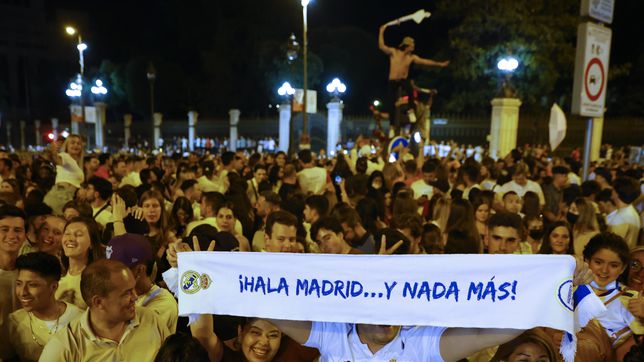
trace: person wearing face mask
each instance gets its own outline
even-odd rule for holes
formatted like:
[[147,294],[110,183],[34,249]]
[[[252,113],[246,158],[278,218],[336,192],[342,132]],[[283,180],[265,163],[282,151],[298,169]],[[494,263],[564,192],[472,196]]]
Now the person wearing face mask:
[[567,219],[569,223],[573,228],[573,234],[575,254],[581,257],[584,247],[589,243],[590,239],[599,233],[599,226],[593,205],[590,201],[584,198],[576,198],[571,204],[567,214]]
[[533,254],[538,254],[542,244],[543,239],[545,232],[543,221],[540,216],[527,216],[523,219],[525,230],[527,230],[526,238],[526,242],[531,248]]

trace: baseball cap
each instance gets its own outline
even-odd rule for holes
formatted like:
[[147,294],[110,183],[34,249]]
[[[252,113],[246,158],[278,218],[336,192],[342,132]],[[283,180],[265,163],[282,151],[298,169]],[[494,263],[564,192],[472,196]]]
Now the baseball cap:
[[154,255],[151,244],[145,236],[139,234],[128,233],[114,237],[110,240],[106,248],[106,259],[120,261],[130,268],[138,264],[146,263],[153,259]]

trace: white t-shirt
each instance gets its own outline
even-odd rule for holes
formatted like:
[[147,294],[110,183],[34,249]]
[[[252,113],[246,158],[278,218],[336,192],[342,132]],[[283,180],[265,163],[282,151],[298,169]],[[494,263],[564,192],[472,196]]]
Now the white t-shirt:
[[432,186],[427,184],[423,179],[421,179],[414,181],[411,185],[411,189],[413,190],[414,198],[414,199],[418,199],[424,195],[426,195],[428,199],[432,199],[431,198],[433,194],[433,188]]
[[350,361],[354,362],[367,361],[382,361],[413,362],[417,361],[430,362],[443,362],[440,352],[440,339],[445,330],[445,327],[402,327],[398,335],[389,343],[373,355],[366,344],[361,343],[354,324],[319,322],[313,322],[311,332],[305,346],[316,348],[321,352],[320,362],[341,362]]
[[84,179],[84,174],[82,168],[78,164],[72,157],[72,156],[65,152],[61,152],[58,154],[61,159],[62,163],[56,166],[56,177],[55,182],[56,184],[64,182],[68,183],[72,185],[77,188],[80,188],[82,183]]
[[639,233],[641,227],[640,220],[640,216],[632,205],[628,205],[627,207],[621,208],[616,210],[607,216],[606,219],[609,230],[619,235],[625,239],[630,248],[633,248],[637,245]]
[[523,198],[525,194],[529,191],[533,192],[537,194],[539,199],[540,205],[545,205],[545,200],[543,192],[541,186],[537,183],[531,180],[527,180],[526,186],[521,186],[513,180],[506,183],[496,190],[495,192],[502,197],[506,193],[510,191],[516,192],[519,197]]
[[301,170],[297,175],[298,180],[300,187],[305,194],[314,194],[319,195],[323,194],[326,186],[327,180],[327,173],[326,169],[319,167],[313,167]]
[[105,227],[108,223],[112,222],[112,214],[111,210],[112,210],[111,206],[107,205],[108,206],[103,209],[103,207],[97,207],[99,208],[92,207],[92,211],[93,215],[95,221],[101,225],[103,227]]

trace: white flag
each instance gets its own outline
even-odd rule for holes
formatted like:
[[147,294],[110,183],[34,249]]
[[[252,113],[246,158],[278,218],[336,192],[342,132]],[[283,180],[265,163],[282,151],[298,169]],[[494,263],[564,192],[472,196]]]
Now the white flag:
[[549,124],[549,137],[550,141],[551,151],[553,151],[559,146],[566,136],[567,124],[566,118],[564,113],[560,107],[555,103],[554,103],[551,109]]

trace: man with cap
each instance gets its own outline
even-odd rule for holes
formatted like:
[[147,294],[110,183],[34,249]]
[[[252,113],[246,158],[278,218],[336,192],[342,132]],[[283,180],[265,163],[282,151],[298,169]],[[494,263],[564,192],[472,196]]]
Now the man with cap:
[[157,313],[162,321],[173,334],[175,332],[178,318],[178,308],[177,303],[172,294],[165,289],[161,288],[153,283],[152,275],[155,270],[155,259],[151,244],[144,236],[138,234],[126,233],[126,234],[115,237],[110,240],[106,248],[106,258],[112,260],[118,261],[129,267],[135,279],[135,290],[138,297],[135,303],[136,306],[145,307]]
[[166,325],[153,310],[136,306],[137,299],[135,278],[129,267],[118,261],[102,259],[89,264],[83,271],[81,278],[81,292],[88,309],[63,329],[54,335],[45,346],[39,360],[43,362],[54,361],[153,361],[164,340],[171,334]]
[[379,49],[389,56],[390,60],[388,93],[390,98],[390,116],[394,123],[397,129],[399,126],[399,120],[395,119],[395,103],[398,97],[397,92],[398,88],[403,88],[409,99],[409,105],[412,111],[415,109],[414,102],[414,93],[412,83],[408,77],[409,73],[409,68],[412,63],[427,66],[431,66],[446,67],[449,63],[449,61],[438,62],[430,59],[425,59],[413,54],[415,47],[414,39],[410,37],[405,37],[397,48],[390,47],[385,44],[384,37],[384,33],[388,25],[384,23],[379,30]]

